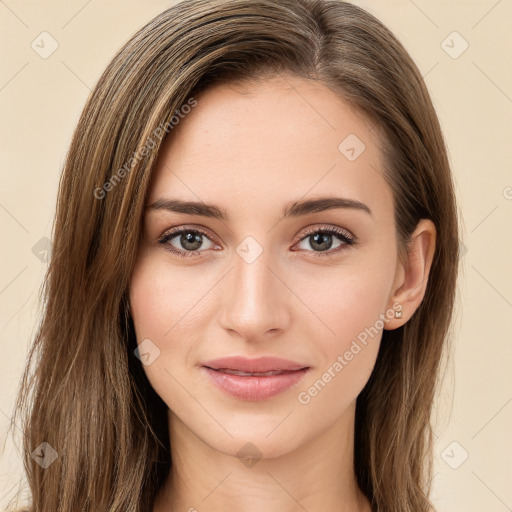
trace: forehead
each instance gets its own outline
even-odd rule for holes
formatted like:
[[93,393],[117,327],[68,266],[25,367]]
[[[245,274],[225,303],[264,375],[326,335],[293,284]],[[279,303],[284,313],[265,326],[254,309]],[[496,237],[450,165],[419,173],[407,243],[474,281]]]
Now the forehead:
[[263,211],[264,206],[282,205],[289,201],[311,196],[339,195],[374,205],[376,210],[389,208],[392,203],[391,191],[383,178],[379,135],[367,118],[358,113],[340,96],[322,84],[295,77],[281,76],[251,84],[243,88],[221,84],[206,90],[196,97],[197,104],[172,130],[163,145],[152,177],[148,204],[165,197],[219,204],[227,210],[241,208],[240,215]]

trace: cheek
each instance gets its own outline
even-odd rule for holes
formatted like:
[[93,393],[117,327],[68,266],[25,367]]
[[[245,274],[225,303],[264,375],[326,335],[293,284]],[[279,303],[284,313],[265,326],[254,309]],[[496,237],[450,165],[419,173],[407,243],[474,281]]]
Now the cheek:
[[352,340],[357,338],[362,339],[369,328],[374,332],[376,327],[379,331],[383,329],[382,318],[385,312],[394,276],[392,257],[387,263],[375,261],[369,262],[366,258],[364,264],[356,264],[341,268],[336,272],[332,272],[328,279],[322,277],[316,280],[316,287],[314,276],[304,286],[303,290],[310,290],[307,300],[311,308],[324,325],[322,340],[325,353],[332,354],[349,348]]
[[216,309],[210,304],[207,293],[219,278],[214,275],[198,274],[197,268],[186,269],[166,264],[165,259],[142,253],[137,260],[130,281],[130,306],[139,351],[144,350],[146,346],[158,356],[151,359],[151,364],[144,364],[143,368],[152,386],[169,407],[179,406],[180,397],[189,398],[184,395],[180,383],[187,382],[189,369],[197,363],[197,348],[201,343],[202,331],[200,327],[211,320],[210,316]]
[[131,310],[137,336],[137,339],[150,338],[158,340],[158,344],[169,345],[171,339],[176,338],[176,331],[190,328],[201,309],[201,299],[209,285],[202,279],[190,280],[182,269],[167,265],[158,258],[142,256],[137,262],[131,277],[130,288],[130,298]]
[[367,337],[375,337],[377,331],[381,331],[384,326],[383,321],[387,300],[388,290],[387,283],[372,278],[360,276],[356,280],[352,278],[333,296],[329,297],[331,305],[328,310],[328,320],[333,327],[334,336],[337,341],[335,344],[338,351],[349,349],[352,341],[356,339],[364,343]]
[[383,321],[379,319],[380,309],[380,301],[371,301],[367,299],[361,303],[356,300],[341,303],[327,320],[334,330],[334,334],[316,338],[316,353],[320,356],[311,374],[297,393],[297,400],[304,408],[304,414],[322,418],[322,424],[328,424],[337,420],[357,398],[367,382],[373,370],[378,354],[382,333]]
[[387,260],[376,258],[370,262],[366,259],[364,265],[355,264],[352,268],[344,268],[328,282],[323,280],[317,281],[316,289],[309,283],[309,289],[316,291],[309,295],[311,309],[317,313],[324,326],[316,323],[323,334],[319,335],[312,330],[308,337],[315,342],[311,347],[311,353],[319,355],[314,372],[301,390],[300,403],[307,404],[314,401],[320,408],[325,407],[335,415],[340,413],[356,398],[368,380],[375,364],[386,319],[388,299],[394,276],[394,260],[392,250]]

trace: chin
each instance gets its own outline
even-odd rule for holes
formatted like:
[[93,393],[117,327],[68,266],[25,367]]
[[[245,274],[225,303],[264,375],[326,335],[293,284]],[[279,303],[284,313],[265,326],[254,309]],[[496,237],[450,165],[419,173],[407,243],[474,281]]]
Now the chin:
[[237,416],[230,421],[228,417],[214,413],[215,417],[224,428],[221,435],[218,428],[214,430],[205,427],[204,422],[198,421],[188,425],[189,429],[206,444],[216,451],[238,458],[250,457],[261,458],[274,458],[282,456],[293,451],[306,441],[309,433],[303,430],[305,422],[296,418],[292,420],[294,413],[290,414],[287,419],[288,412],[283,413],[286,409],[282,407],[279,411],[272,414],[263,415],[256,412],[243,414],[239,410],[232,413]]

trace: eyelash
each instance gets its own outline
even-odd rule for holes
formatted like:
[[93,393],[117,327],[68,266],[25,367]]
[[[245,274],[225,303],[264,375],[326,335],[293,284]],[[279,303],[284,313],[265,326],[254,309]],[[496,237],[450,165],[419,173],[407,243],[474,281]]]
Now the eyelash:
[[[305,251],[312,252],[315,257],[319,257],[330,256],[338,253],[356,244],[356,238],[351,235],[346,231],[339,228],[323,226],[322,227],[308,228],[297,243],[301,242],[314,234],[320,234],[335,235],[344,244],[334,250],[324,251]],[[200,257],[200,251],[181,251],[174,248],[167,243],[177,236],[186,233],[201,234],[210,239],[207,232],[199,228],[178,228],[162,235],[158,242],[165,247],[164,249],[182,258],[196,257]]]

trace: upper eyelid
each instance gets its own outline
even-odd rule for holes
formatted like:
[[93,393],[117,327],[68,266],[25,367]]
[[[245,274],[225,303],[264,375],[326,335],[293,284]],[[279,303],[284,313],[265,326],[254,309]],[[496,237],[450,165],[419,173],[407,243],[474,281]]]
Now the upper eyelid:
[[357,238],[352,232],[345,228],[339,226],[325,225],[313,225],[305,228],[301,232],[302,234],[299,240],[301,240],[306,237],[316,232],[320,231],[334,232],[334,234],[340,234],[339,231],[349,239],[355,241]]
[[176,236],[181,232],[188,231],[196,231],[208,237],[212,242],[211,238],[216,238],[209,235],[209,231],[205,228],[193,226],[191,227],[186,225],[184,226],[179,226],[171,228],[163,233],[159,238],[160,239],[171,236],[171,235]]

